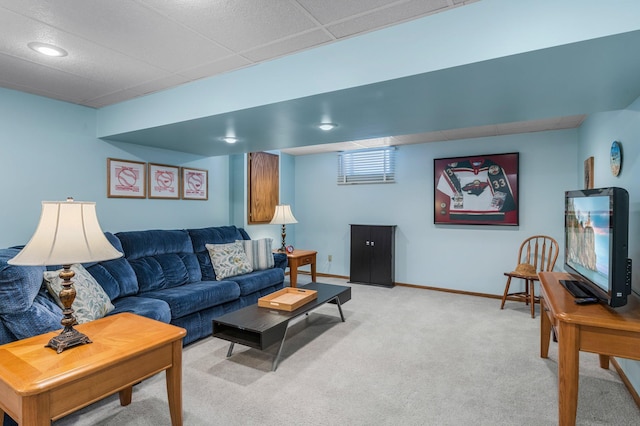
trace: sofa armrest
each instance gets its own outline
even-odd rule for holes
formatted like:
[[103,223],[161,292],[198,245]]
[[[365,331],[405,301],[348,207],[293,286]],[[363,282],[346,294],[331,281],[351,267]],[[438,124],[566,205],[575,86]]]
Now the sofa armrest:
[[273,253],[274,259],[274,267],[283,269],[283,271],[285,271],[287,266],[288,266],[288,259],[286,254],[277,252],[278,253]]

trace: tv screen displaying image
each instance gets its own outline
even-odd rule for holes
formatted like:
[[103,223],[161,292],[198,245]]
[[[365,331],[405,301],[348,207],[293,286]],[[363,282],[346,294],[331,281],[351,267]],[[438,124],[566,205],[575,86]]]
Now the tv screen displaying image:
[[610,219],[611,215],[610,202],[610,197],[606,196],[593,196],[595,197],[569,198],[567,208],[567,233],[566,238],[567,262],[572,268],[604,290],[608,292],[609,261],[611,241]]

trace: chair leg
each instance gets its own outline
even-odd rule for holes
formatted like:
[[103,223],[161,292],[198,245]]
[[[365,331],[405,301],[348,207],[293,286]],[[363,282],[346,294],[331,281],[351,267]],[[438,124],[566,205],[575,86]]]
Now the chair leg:
[[508,293],[510,286],[511,278],[513,278],[509,276],[507,281],[504,293],[501,301],[501,305],[500,309],[503,309]]
[[535,319],[535,288],[534,281],[530,279],[530,288],[529,297],[531,304],[531,317]]
[[529,305],[529,291],[530,293],[529,286],[529,280],[525,279],[525,304],[528,305]]

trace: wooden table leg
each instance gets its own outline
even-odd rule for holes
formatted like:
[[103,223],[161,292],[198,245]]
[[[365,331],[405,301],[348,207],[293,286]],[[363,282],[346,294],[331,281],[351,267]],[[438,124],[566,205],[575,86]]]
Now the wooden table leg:
[[166,383],[168,400],[172,426],[182,426],[183,422],[182,413],[182,341],[177,341],[172,344],[172,366],[166,370]]
[[126,388],[121,390],[119,393],[119,397],[121,406],[126,406],[130,404],[132,400],[132,386]]
[[290,260],[290,266],[289,264],[290,270],[290,285],[292,288],[296,288],[297,284],[297,275],[298,271],[297,270],[298,266],[296,262],[291,262]]
[[45,392],[41,394],[30,396],[22,397],[22,418],[19,424],[33,426],[51,426],[50,405],[49,394]]
[[578,391],[579,369],[579,350],[578,346],[579,336],[579,331],[577,325],[564,322],[560,322],[559,326],[558,353],[559,357],[558,361],[559,399],[559,426],[575,426],[576,418]]
[[605,369],[609,369],[609,365],[610,357],[607,355],[605,355],[599,354],[599,363],[601,368]]
[[542,297],[540,300],[541,309],[540,348],[540,354],[541,358],[548,358],[548,353],[550,344],[551,332],[551,322],[546,309],[546,303]]
[[311,271],[312,281],[315,282],[317,281],[316,268],[316,264],[315,255],[311,264]]

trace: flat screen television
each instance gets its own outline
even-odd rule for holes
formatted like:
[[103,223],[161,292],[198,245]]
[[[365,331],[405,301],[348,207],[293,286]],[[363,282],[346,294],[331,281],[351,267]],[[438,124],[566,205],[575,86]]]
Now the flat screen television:
[[631,292],[631,266],[628,252],[629,195],[625,189],[614,187],[595,189],[566,191],[565,196],[565,243],[564,264],[565,270],[578,276],[578,284],[585,284],[592,295],[612,307],[619,307],[627,304],[627,297]]

